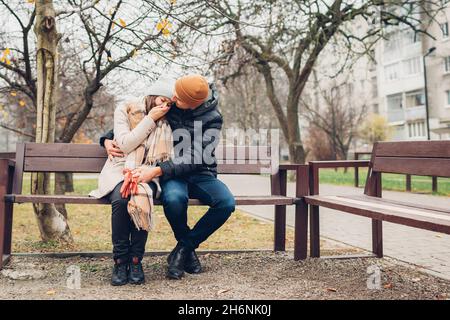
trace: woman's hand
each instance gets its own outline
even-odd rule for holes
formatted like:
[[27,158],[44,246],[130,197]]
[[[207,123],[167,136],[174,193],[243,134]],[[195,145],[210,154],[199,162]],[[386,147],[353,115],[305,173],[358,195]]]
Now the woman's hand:
[[141,167],[134,169],[132,172],[133,178],[137,179],[137,183],[148,183],[152,181],[153,179],[162,175],[162,171],[160,167]]
[[114,157],[124,157],[124,155],[123,153],[118,146],[116,141],[114,140],[105,139],[104,142],[104,146],[108,155],[108,157],[111,161],[113,158]]
[[170,106],[166,103],[165,103],[162,105],[153,107],[149,112],[148,115],[149,116],[156,122],[157,121],[161,118],[170,110]]

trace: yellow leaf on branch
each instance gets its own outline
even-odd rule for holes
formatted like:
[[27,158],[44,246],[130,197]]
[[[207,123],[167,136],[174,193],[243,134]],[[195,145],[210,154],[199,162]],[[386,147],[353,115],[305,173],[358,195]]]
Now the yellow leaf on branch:
[[14,97],[17,96],[17,92],[16,91],[12,91],[11,90],[10,95]]
[[35,0],[27,0],[27,3],[32,4],[36,3],[35,2]]
[[122,27],[125,28],[127,25],[125,21],[123,19],[119,18],[119,22]]
[[21,99],[20,101],[19,99],[19,104],[21,107],[25,107],[26,106],[26,102],[25,101]]
[[166,19],[164,19],[159,22],[158,22],[156,27],[158,31],[159,31],[165,36],[169,36],[170,34],[170,29],[172,26],[172,24]]

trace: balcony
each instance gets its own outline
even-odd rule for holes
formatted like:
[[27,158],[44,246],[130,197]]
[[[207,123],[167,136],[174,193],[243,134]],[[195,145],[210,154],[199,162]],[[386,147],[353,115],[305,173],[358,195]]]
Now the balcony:
[[403,109],[394,109],[392,110],[388,110],[387,114],[387,118],[389,123],[403,121],[405,120],[405,118]]
[[426,111],[425,106],[418,106],[414,107],[410,107],[405,109],[405,120],[410,121],[422,119],[425,119],[426,117]]

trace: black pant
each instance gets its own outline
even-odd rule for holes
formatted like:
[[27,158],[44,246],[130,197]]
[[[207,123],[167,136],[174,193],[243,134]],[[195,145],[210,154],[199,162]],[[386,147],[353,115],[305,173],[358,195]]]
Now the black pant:
[[[123,183],[121,181],[108,196],[112,206],[112,217],[111,221],[112,225],[112,232],[113,254],[114,260],[120,259],[122,262],[128,261],[133,257],[138,257],[140,261],[143,257],[145,251],[145,247],[148,235],[148,232],[144,230],[137,230],[128,212],[127,207],[130,196],[126,199],[122,198],[120,193],[120,189]],[[154,195],[156,192],[156,187],[155,183],[151,182],[150,185]]]

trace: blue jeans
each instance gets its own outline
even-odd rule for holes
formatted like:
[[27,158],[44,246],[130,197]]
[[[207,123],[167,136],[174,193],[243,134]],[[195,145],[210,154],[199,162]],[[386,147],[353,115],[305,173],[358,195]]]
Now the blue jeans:
[[[226,185],[215,177],[207,174],[192,174],[185,177],[172,179],[162,182],[162,190],[161,199],[164,209],[165,214],[170,224],[176,238],[178,242],[191,249],[195,249],[225,223],[235,209],[235,200],[233,196]],[[191,230],[187,223],[188,198],[198,199],[204,204],[209,206],[210,208],[196,224]]]

